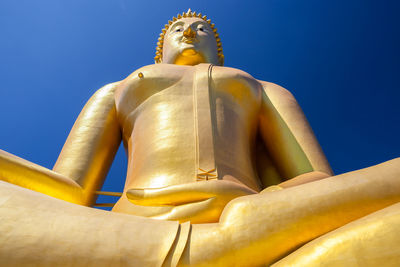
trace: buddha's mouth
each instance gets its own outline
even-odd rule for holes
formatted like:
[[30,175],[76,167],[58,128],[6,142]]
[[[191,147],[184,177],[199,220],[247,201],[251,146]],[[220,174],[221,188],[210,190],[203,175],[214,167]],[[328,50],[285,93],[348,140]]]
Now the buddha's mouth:
[[183,43],[192,44],[196,43],[198,42],[197,38],[191,38],[183,37],[182,40]]

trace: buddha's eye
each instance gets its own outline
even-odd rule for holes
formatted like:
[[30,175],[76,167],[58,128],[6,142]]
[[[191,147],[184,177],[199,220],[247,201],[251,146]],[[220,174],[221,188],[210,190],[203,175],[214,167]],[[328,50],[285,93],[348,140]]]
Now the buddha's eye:
[[177,27],[175,30],[175,32],[179,32],[183,31],[183,28],[181,27]]
[[197,28],[199,29],[197,30],[204,32],[204,28],[201,26]]

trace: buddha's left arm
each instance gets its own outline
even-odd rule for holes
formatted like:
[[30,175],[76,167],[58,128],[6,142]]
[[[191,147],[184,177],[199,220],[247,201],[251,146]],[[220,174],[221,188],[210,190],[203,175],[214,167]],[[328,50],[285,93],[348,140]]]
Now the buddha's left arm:
[[276,84],[260,81],[263,87],[262,96],[262,101],[260,111],[260,133],[268,151],[277,167],[279,173],[282,178],[287,181],[280,184],[283,187],[288,187],[324,178],[333,175],[332,171],[322,150],[305,116],[297,102],[290,92]]
[[83,199],[84,205],[92,205],[95,199],[95,191],[100,189],[105,179],[121,140],[121,134],[116,112],[114,93],[119,83],[113,83],[100,88],[88,101],[75,122],[73,127],[53,168],[55,172],[70,178],[80,185],[84,192]]
[[88,206],[92,205],[95,199],[95,191],[100,188],[105,178],[121,140],[121,136],[116,114],[114,95],[116,84],[110,84],[98,90],[90,99],[82,110],[71,131],[55,165],[53,171],[8,153],[4,151],[0,150],[0,180],[33,190],[47,195],[71,202]]

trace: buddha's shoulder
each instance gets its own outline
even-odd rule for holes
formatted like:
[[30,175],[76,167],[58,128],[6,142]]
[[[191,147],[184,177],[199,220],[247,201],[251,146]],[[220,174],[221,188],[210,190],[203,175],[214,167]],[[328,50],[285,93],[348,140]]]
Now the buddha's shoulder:
[[250,74],[240,69],[235,68],[231,67],[219,66],[213,66],[213,68],[212,72],[213,78],[240,78],[252,80],[256,80]]
[[252,84],[250,85],[258,86],[263,89],[264,92],[269,96],[273,98],[289,98],[294,99],[294,97],[290,91],[279,85],[274,83],[260,80],[256,79],[248,73],[242,70],[236,68],[217,66],[213,67],[213,79],[218,80],[233,79],[246,82]]
[[229,67],[228,67],[217,66],[213,68],[213,78],[228,79],[235,79],[244,80],[261,85],[263,89],[266,93],[277,94],[291,94],[288,90],[281,86],[277,84],[270,82],[259,80],[254,78],[253,76],[246,72],[240,69]]
[[96,91],[92,96],[91,98],[94,99],[108,99],[106,98],[113,99],[114,97],[114,95],[118,87],[121,83],[121,81],[117,81],[119,82],[115,82],[107,84],[96,90]]
[[290,91],[279,85],[274,83],[260,80],[257,81],[262,85],[263,89],[267,96],[272,97],[277,97],[294,98],[294,97]]
[[262,86],[264,90],[264,91],[272,93],[289,94],[291,93],[288,90],[283,87],[279,85],[274,83],[256,79],[253,76],[246,72],[240,69],[230,67],[216,66],[213,69],[213,78],[216,79],[240,79],[249,81],[254,82]]
[[131,73],[128,77],[121,81],[120,87],[138,88],[145,87],[154,87],[152,86],[161,87],[166,87],[170,86],[180,80],[183,76],[185,72],[188,68],[188,66],[181,66],[170,64],[150,64],[152,65],[147,65],[140,68]]
[[127,79],[134,79],[138,78],[143,80],[148,79],[165,79],[166,77],[170,79],[179,79],[182,77],[183,73],[187,71],[190,66],[183,66],[171,64],[150,64],[152,65],[147,65],[140,68],[136,70],[132,73],[129,75]]
[[213,81],[218,82],[233,81],[241,82],[249,85],[252,87],[261,87],[259,81],[253,77],[253,76],[246,72],[240,69],[230,67],[218,66],[214,66],[212,72],[212,77]]

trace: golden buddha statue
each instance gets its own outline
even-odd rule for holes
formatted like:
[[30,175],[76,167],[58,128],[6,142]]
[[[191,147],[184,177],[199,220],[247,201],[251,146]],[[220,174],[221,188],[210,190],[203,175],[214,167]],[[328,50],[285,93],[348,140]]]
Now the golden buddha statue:
[[[52,171],[0,150],[0,198],[1,232],[0,265],[85,266],[260,266],[274,263],[278,266],[295,265],[303,266],[318,265],[393,264],[400,260],[400,236],[395,229],[400,221],[400,163],[398,159],[365,169],[335,176],[294,97],[286,89],[271,83],[257,80],[241,70],[225,67],[220,39],[214,26],[206,17],[189,10],[170,21],[160,35],[154,64],[138,69],[122,81],[107,85],[97,91],[86,104],[73,127]],[[91,209],[122,139],[128,155],[128,168],[124,191],[111,212]]]

